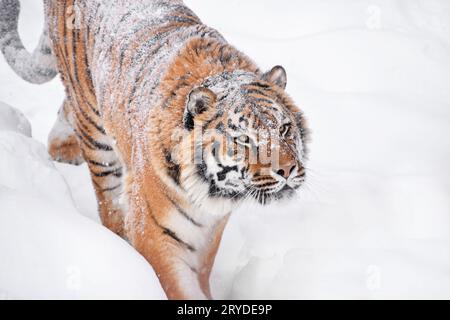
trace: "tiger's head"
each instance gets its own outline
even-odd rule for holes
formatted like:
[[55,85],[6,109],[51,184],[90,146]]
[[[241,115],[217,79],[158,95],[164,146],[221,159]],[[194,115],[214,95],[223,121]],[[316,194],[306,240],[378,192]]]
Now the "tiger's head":
[[305,161],[307,157],[307,127],[302,113],[293,103],[284,90],[286,86],[286,71],[281,67],[277,66],[267,73],[262,75],[241,71],[227,72],[209,78],[200,86],[191,91],[186,101],[183,123],[184,129],[189,132],[188,144],[184,144],[182,152],[182,184],[193,200],[200,204],[206,201],[226,201],[237,204],[248,199],[253,199],[264,205],[276,200],[290,198],[302,185],[305,179]]

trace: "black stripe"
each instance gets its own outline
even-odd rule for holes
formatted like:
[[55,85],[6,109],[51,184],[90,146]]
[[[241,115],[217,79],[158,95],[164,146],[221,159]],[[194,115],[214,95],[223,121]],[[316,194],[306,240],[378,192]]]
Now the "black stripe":
[[[124,23],[127,18],[132,15],[133,11],[130,11],[125,14],[122,17],[119,21],[117,25],[117,27],[118,25],[115,35],[121,26],[123,22]],[[122,67],[123,61],[126,55],[125,54],[127,50],[124,50],[126,49],[122,47],[121,50],[121,57],[120,57],[118,73],[121,74]],[[108,51],[111,54],[114,44],[114,42],[112,42]]]
[[196,226],[199,227],[204,227],[199,223],[197,222],[191,217],[176,203],[174,201],[172,198],[168,197],[172,204],[180,214],[184,217],[190,222]]
[[[81,113],[87,122],[88,121],[95,128],[101,133],[105,135],[106,133],[104,129],[100,126],[95,123],[86,113],[80,106],[79,102],[77,98],[77,94],[75,91],[75,99],[74,99],[77,105],[77,108]],[[62,60],[65,66],[67,73],[71,79],[71,75],[70,68],[66,59],[67,55],[67,47],[65,46],[58,45],[58,50],[61,51],[63,59]],[[65,27],[66,27],[64,23],[64,32],[66,31]],[[84,140],[82,141],[86,144]],[[73,82],[73,79],[70,80]],[[65,6],[64,9],[65,11]],[[94,148],[89,148],[92,149]]]
[[147,200],[146,201],[147,209],[150,216],[156,225],[163,230],[163,234],[167,235],[168,236],[183,246],[187,248],[190,252],[195,252],[196,250],[193,246],[185,242],[178,237],[177,234],[168,228],[161,225],[153,214],[151,213],[150,206]]
[[253,99],[255,99],[255,102],[260,103],[264,103],[269,105],[270,106],[271,106],[273,105],[273,101],[266,98],[264,98],[256,97],[252,96]]
[[[128,108],[128,107],[136,97],[138,87],[137,83],[138,85],[144,77],[149,75],[145,71],[149,70],[153,70],[153,68],[146,63],[141,63],[139,70],[136,74],[136,80],[130,94],[129,93],[130,98],[128,100],[128,104],[124,107]],[[163,46],[163,39],[161,39],[161,44],[159,45],[151,51],[146,54],[146,56],[150,57],[157,53]],[[139,87],[144,88],[145,88],[148,82],[151,77],[147,77],[147,78],[144,83]],[[151,94],[155,88],[159,85],[158,81],[157,84],[147,91],[148,94]],[[134,59],[132,64],[132,68],[134,68],[134,65],[138,59]]]
[[273,186],[278,184],[280,182],[269,182],[271,183],[266,183],[259,185],[256,186],[259,188],[264,188]]
[[81,141],[85,146],[91,150],[94,150],[95,152],[96,149],[88,143],[78,131],[78,129],[74,129],[74,131],[79,141]]
[[187,112],[184,116],[183,121],[184,127],[189,131],[190,131],[194,130],[195,124],[194,120],[194,116],[189,112]]
[[256,86],[264,89],[268,89],[270,90],[273,88],[269,85],[258,82],[252,82],[247,85],[248,86]]
[[180,185],[180,176],[181,170],[180,166],[173,161],[172,156],[170,152],[166,150],[165,153],[165,159],[167,163],[168,167],[167,168],[167,172],[168,174],[177,185]]
[[[90,39],[91,31],[89,26],[87,26],[86,29],[86,51],[85,49],[86,53],[84,56],[84,59],[86,67],[86,69],[85,71],[88,78],[91,84],[93,83],[92,77],[91,68],[89,61],[89,58],[87,53],[88,51],[88,47],[87,47],[90,43]],[[92,93],[95,97],[95,93],[93,92]]]
[[180,76],[179,82],[176,86],[172,91],[172,94],[167,97],[162,104],[163,109],[164,108],[168,108],[171,103],[175,98],[177,95],[178,91],[182,89],[191,85],[190,83],[186,82],[186,80],[190,77],[191,73],[189,72],[181,77]]
[[[125,105],[126,110],[130,104],[135,100],[137,92],[138,86],[144,77],[149,75],[144,71],[148,70],[148,66],[146,63],[142,63],[140,68],[138,72],[136,74],[136,81],[134,81],[134,85],[130,92],[128,102],[126,106]],[[143,84],[140,85],[140,88],[146,88],[148,82],[150,77],[147,77]],[[146,92],[149,94],[151,94],[156,87],[160,83],[156,83],[158,84]],[[161,45],[157,47],[153,53],[155,53],[163,46]],[[152,53],[149,53],[150,57]],[[152,70],[151,67],[150,70]]]
[[239,119],[239,123],[240,123],[244,122],[245,126],[249,126],[249,121],[246,117],[245,119],[245,116],[241,116]]
[[118,168],[118,169],[101,172],[95,173],[97,172],[92,172],[94,176],[99,177],[107,177],[113,175],[118,178],[121,178],[123,174],[122,172],[122,168]]
[[[147,21],[148,23],[143,25],[139,24],[133,29],[132,34],[134,35],[138,34],[147,29],[151,30],[155,26],[159,26],[165,29],[170,29],[162,33],[155,34],[150,38],[141,44],[135,51],[139,55],[143,50],[146,56],[153,56],[143,49],[149,45],[152,46],[157,45],[157,42],[164,43],[163,39],[175,31],[174,28],[170,28],[170,22],[178,22],[193,25],[198,23],[190,19],[185,19],[178,17],[169,16],[165,16],[157,21]],[[122,67],[125,57],[128,57],[134,61],[139,59],[133,59],[133,55],[129,54],[128,53],[133,44],[133,40],[125,43],[120,49],[121,55],[119,62],[119,73],[123,72],[122,71]],[[112,44],[108,50],[111,51],[112,49]]]
[[164,234],[170,237],[187,248],[189,251],[194,252],[197,250],[192,246],[186,243],[179,238],[176,233],[169,229],[160,226],[163,230],[163,234]]
[[[98,25],[97,28],[94,32],[94,36],[98,36],[99,33],[102,25],[103,25],[102,23],[105,17],[103,14],[102,16],[98,17],[97,21]],[[99,9],[101,5],[102,4],[98,4],[96,11],[96,14],[93,16],[95,20],[97,18],[97,14]],[[91,21],[91,23],[95,22],[96,21]]]
[[[169,30],[158,34],[147,40],[141,43],[139,47],[134,50],[135,54],[133,55],[130,54],[129,57],[133,60],[131,65],[133,69],[137,64],[141,64],[143,60],[139,58],[151,57],[162,47],[164,46],[165,40],[168,37],[175,31]],[[156,45],[156,49],[148,50],[155,47]],[[128,49],[125,50],[128,51]]]
[[99,191],[103,192],[109,192],[114,191],[121,187],[123,185],[121,184],[117,185],[118,186],[102,189]]
[[193,21],[194,24],[201,24],[201,22],[197,16],[189,9],[184,5],[181,5],[177,4],[175,5],[170,7],[173,12],[181,14]]
[[[77,100],[76,106],[77,104],[77,108],[81,113],[84,119],[91,125],[100,133],[104,135],[106,135],[106,132],[104,128],[96,123],[95,122],[81,107],[79,103],[77,98],[74,99]],[[77,95],[76,92],[75,94]]]
[[92,160],[88,160],[88,164],[89,163],[92,165],[105,168],[112,167],[116,165],[116,162],[114,161],[110,163],[102,163]]
[[235,131],[237,131],[240,129],[235,125],[234,125],[231,119],[228,119],[228,128],[229,128]]
[[95,140],[89,135],[81,128],[78,126],[79,131],[82,135],[95,149],[105,151],[113,151],[113,148],[110,146],[106,144],[101,143]]
[[209,182],[209,180],[207,176],[207,167],[205,163],[203,161],[202,163],[197,165],[197,172],[200,177],[201,177],[204,182]]
[[216,128],[215,129],[220,133],[224,134],[225,132],[225,127],[223,123],[224,122],[219,122],[216,126]]
[[226,51],[229,47],[228,45],[224,45],[220,48],[219,53],[219,59],[223,66],[226,66],[235,56],[231,53]]
[[189,17],[174,16],[166,15],[162,20],[162,21],[167,22],[173,23],[173,22],[189,24],[191,26],[198,24],[199,24],[199,20],[195,20]]
[[259,182],[262,182],[273,181],[273,178],[268,176],[261,176],[257,174],[255,174],[253,179],[252,180],[253,183],[255,184]]
[[[74,70],[74,76],[76,83],[80,83],[78,66],[77,57],[77,45],[79,45],[81,33],[76,30],[72,32],[72,46],[73,56],[72,58]],[[85,103],[91,110],[95,114],[99,117],[101,117],[101,115],[99,111],[93,106],[91,104],[88,99],[85,95],[83,90],[79,90],[78,95],[80,95],[82,99]],[[85,54],[86,56],[86,51]]]
[[269,94],[265,92],[258,89],[244,89],[245,93],[249,95],[253,94],[257,94],[265,97],[270,99],[270,96],[267,95]]
[[233,171],[238,172],[238,166],[224,166],[220,164],[219,165],[222,170],[221,171],[217,173],[217,177],[219,181],[224,181],[226,178],[228,174],[228,173],[233,172]]

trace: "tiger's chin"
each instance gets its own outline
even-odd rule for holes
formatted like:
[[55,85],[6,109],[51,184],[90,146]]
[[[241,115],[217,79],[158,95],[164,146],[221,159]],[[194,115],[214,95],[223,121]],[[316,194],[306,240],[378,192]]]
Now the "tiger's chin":
[[275,203],[280,202],[288,201],[294,199],[300,186],[300,185],[293,187],[287,184],[285,184],[276,189],[271,190],[267,190],[249,187],[247,187],[245,192],[234,190],[216,190],[215,195],[215,199],[221,198],[232,202],[238,206],[247,202],[255,202],[260,205],[265,206]]
[[253,200],[255,200],[259,205],[265,206],[279,202],[283,202],[291,200],[296,196],[298,187],[294,188],[286,184],[286,185],[282,187],[280,191],[256,191],[253,196]]

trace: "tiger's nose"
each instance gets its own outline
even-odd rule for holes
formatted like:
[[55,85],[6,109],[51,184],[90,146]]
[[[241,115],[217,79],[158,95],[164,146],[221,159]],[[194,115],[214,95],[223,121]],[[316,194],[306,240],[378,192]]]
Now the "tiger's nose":
[[273,171],[278,175],[285,178],[287,180],[295,169],[296,168],[296,164],[293,162],[289,162],[287,163],[281,164],[273,168]]

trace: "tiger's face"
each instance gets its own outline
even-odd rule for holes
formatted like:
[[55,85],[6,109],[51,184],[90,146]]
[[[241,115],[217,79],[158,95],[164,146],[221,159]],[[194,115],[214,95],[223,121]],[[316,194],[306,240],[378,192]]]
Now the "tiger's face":
[[219,77],[210,79],[203,86],[192,91],[188,100],[184,119],[185,127],[192,132],[194,144],[194,174],[199,177],[198,182],[207,187],[208,197],[212,199],[227,199],[236,203],[249,199],[254,199],[264,205],[276,200],[290,198],[305,180],[306,173],[304,165],[306,158],[307,129],[301,112],[293,104],[284,91],[286,75],[282,67],[277,67],[260,78],[241,72],[223,74]]

